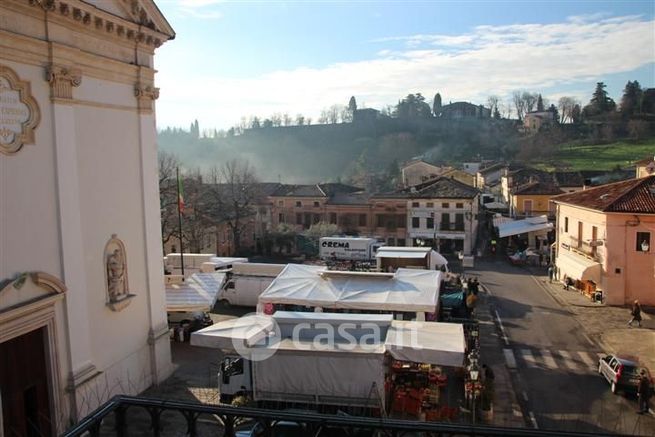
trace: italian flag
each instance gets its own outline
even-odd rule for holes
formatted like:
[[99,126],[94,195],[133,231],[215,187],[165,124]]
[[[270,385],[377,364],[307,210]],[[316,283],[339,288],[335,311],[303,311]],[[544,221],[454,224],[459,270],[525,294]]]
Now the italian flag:
[[177,177],[178,189],[178,208],[180,212],[184,212],[184,205],[183,188],[183,184],[178,171]]

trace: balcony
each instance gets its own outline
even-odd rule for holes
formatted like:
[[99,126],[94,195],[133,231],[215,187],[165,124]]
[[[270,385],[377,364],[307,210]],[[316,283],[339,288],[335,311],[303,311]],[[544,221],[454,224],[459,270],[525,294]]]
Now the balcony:
[[603,244],[603,240],[581,240],[576,237],[570,236],[570,250],[584,257],[594,261],[599,262],[600,258],[597,252],[597,247]]

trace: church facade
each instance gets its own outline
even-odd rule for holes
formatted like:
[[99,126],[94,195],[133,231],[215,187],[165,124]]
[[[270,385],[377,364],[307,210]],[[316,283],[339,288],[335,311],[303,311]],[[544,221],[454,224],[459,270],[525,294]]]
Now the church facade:
[[0,430],[6,435],[56,435],[117,393],[136,394],[168,377],[173,370],[165,309],[158,192],[156,131],[154,105],[160,91],[155,87],[153,59],[156,48],[176,35],[152,0],[3,0],[0,4],[0,408]]

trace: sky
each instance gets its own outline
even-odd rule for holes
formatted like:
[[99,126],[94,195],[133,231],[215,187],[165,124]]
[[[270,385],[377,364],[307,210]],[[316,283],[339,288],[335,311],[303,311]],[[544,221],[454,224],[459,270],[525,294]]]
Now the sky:
[[627,80],[638,80],[642,88],[655,87],[655,1],[528,1],[269,1],[155,0],[176,32],[176,38],[156,50],[157,85],[161,91],[157,106],[157,127],[187,127],[197,118],[201,129],[226,129],[239,123],[242,117],[266,118],[275,113],[302,114],[316,121],[322,110],[335,104],[347,105],[351,96],[355,96],[358,106],[379,109],[395,104],[407,94],[420,92],[430,104],[438,91],[443,102],[466,101],[485,105],[489,95],[498,95],[507,107],[514,91],[523,90],[541,94],[553,104],[562,96],[572,96],[587,104],[597,82],[602,81],[618,104]]

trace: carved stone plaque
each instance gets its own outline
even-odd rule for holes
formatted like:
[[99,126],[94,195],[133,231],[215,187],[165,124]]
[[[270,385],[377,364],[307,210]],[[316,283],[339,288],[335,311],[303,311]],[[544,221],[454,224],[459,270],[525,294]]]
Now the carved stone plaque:
[[17,74],[10,68],[0,65],[0,153],[11,154],[18,152],[24,144],[34,144],[34,131],[40,120],[40,114],[36,100],[32,97],[29,82],[21,81]]

